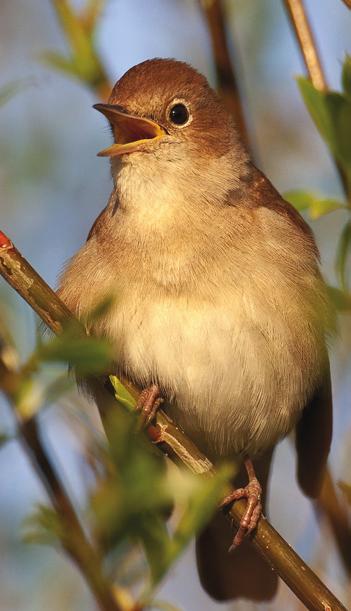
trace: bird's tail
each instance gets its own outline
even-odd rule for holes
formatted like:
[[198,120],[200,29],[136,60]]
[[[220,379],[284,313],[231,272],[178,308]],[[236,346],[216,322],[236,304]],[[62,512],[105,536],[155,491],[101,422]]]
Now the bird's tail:
[[[197,561],[200,580],[204,588],[211,597],[217,600],[222,601],[238,598],[245,598],[257,601],[271,600],[277,591],[278,579],[276,574],[251,543],[245,540],[234,552],[228,553],[228,549],[233,538],[233,531],[228,520],[222,513],[218,513],[198,538],[196,546]],[[261,484],[263,492],[263,504],[266,499],[267,485],[272,452],[268,452],[254,463],[257,477]],[[247,482],[247,476],[243,468],[235,479],[235,487],[245,486]]]

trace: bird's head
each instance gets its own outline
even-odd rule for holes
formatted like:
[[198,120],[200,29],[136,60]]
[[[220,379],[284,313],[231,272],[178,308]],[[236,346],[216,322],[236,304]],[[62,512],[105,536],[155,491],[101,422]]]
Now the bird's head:
[[220,158],[237,148],[242,152],[238,137],[231,118],[216,94],[209,85],[205,77],[185,63],[169,59],[152,59],[139,64],[128,70],[114,86],[108,104],[97,104],[93,107],[103,113],[107,118],[111,126],[114,138],[114,143],[99,153],[100,156],[107,156],[125,161],[147,158],[150,165],[152,157],[161,158],[170,162],[179,162],[182,158],[188,163],[190,158]]

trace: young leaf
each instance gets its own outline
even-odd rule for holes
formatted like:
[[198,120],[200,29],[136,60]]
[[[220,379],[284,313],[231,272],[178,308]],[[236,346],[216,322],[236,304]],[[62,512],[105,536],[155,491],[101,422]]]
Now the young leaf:
[[0,107],[4,105],[13,97],[18,93],[22,91],[30,85],[29,79],[27,80],[20,80],[11,82],[4,85],[0,88]]
[[65,535],[65,529],[56,511],[50,507],[42,504],[38,504],[35,509],[24,521],[23,526],[24,526],[23,539],[26,543],[31,543],[45,545],[56,545],[64,539]]
[[351,96],[351,56],[347,54],[343,65],[342,74],[342,84],[343,90],[346,95]]
[[300,77],[297,80],[298,85],[306,106],[318,129],[322,136],[333,150],[336,148],[336,144],[334,140],[334,133],[329,113],[325,103],[325,93],[316,89],[308,78]]
[[336,287],[328,286],[328,292],[333,303],[338,311],[351,311],[351,294],[346,292],[342,291]]
[[40,55],[42,60],[47,66],[48,66],[66,74],[70,76],[79,77],[79,72],[76,65],[71,58],[67,58],[55,52],[48,51]]
[[164,543],[162,563],[160,558],[157,567],[157,572],[153,572],[153,581],[145,596],[151,596],[152,591],[160,582],[172,565],[178,558],[193,537],[201,531],[217,507],[219,501],[223,498],[228,487],[228,482],[233,475],[234,465],[223,465],[214,476],[208,479],[180,470],[177,477],[173,472],[169,483],[175,496],[182,499],[183,512],[168,545]]
[[299,211],[308,210],[310,217],[314,220],[320,217],[338,209],[346,209],[346,206],[340,200],[326,198],[322,198],[310,192],[302,190],[292,190],[284,193],[284,198],[290,203]]
[[128,391],[125,387],[115,375],[110,375],[109,378],[114,390],[116,400],[124,407],[127,408],[128,411],[135,412],[136,405],[136,401],[132,395]]
[[5,433],[1,432],[0,435],[0,449],[9,441],[14,438],[12,437],[14,436],[9,435]]
[[13,399],[15,403],[16,409],[23,419],[26,420],[34,416],[39,411],[43,404],[43,391],[42,387],[37,380],[29,376],[25,376],[21,380],[13,395]]
[[151,581],[154,585],[158,584],[167,571],[169,565],[172,547],[171,540],[166,526],[164,517],[155,513],[149,516],[149,519],[143,521],[143,527],[140,531],[140,537],[143,545],[150,569],[151,575]]
[[38,348],[37,353],[37,358],[42,361],[65,362],[76,368],[77,372],[82,375],[97,373],[101,373],[106,370],[112,359],[112,347],[107,341],[91,337],[76,337],[68,332],[52,339]]
[[351,165],[351,99],[343,94],[336,92],[328,92],[317,90],[307,78],[299,77],[298,84],[304,101],[320,133],[339,162],[347,167]]
[[193,493],[189,499],[188,506],[176,529],[173,539],[173,547],[170,559],[170,563],[174,561],[189,542],[191,538],[201,530],[209,520],[219,502],[224,496],[230,480],[233,476],[234,469],[233,465],[224,465],[217,470],[216,475],[208,479],[197,477],[198,481]]
[[346,265],[350,247],[351,243],[351,221],[348,221],[344,227],[340,237],[338,246],[337,250],[336,265],[336,269],[340,285],[343,291],[348,292],[348,282],[346,274]]
[[342,491],[349,505],[351,506],[351,485],[341,481],[338,482],[339,487]]

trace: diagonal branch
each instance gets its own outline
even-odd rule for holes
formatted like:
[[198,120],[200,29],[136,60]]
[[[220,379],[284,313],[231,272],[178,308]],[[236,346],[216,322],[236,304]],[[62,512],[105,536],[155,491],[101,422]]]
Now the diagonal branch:
[[[310,24],[307,15],[303,0],[283,0],[289,17],[290,22],[294,30],[309,77],[316,90],[327,92],[329,89]],[[350,197],[348,181],[344,171],[336,159],[334,157],[334,162],[341,181],[344,192],[347,199]]]
[[[317,611],[325,611],[329,608],[335,611],[346,611],[345,607],[336,598],[269,523],[263,516],[252,538],[252,542],[269,563],[307,608]],[[55,333],[59,333],[68,311],[66,307],[57,296],[40,277],[4,234],[0,232],[0,273],[4,278],[31,306]],[[179,462],[192,471],[210,477],[214,472],[214,466],[170,419],[161,409],[156,417],[156,426],[149,426],[147,432],[151,440],[158,445],[172,460]],[[246,507],[245,501],[234,502],[229,514],[235,524],[238,525]],[[130,391],[137,397],[139,391],[127,383]]]

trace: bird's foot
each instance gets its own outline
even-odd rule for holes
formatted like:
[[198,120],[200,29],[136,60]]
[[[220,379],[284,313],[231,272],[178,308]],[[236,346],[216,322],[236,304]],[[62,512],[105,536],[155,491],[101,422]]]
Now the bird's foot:
[[152,385],[144,389],[140,394],[138,399],[136,408],[140,415],[140,424],[141,428],[147,427],[152,421],[154,419],[159,408],[164,399],[160,395],[160,388],[156,384],[152,384]]
[[244,487],[233,490],[228,496],[226,496],[220,504],[220,508],[225,508],[233,502],[242,498],[247,498],[247,506],[245,512],[240,521],[239,528],[234,537],[231,545],[229,549],[229,552],[233,550],[241,544],[246,536],[252,532],[256,527],[262,512],[261,496],[262,490],[260,483],[256,477],[253,465],[251,459],[246,459],[244,463],[249,477],[249,483]]

